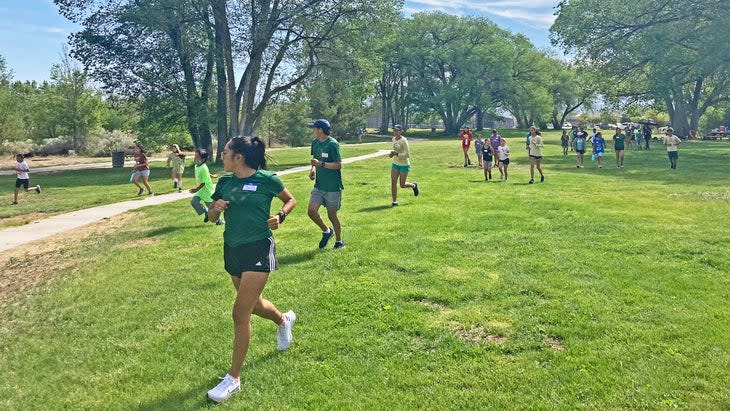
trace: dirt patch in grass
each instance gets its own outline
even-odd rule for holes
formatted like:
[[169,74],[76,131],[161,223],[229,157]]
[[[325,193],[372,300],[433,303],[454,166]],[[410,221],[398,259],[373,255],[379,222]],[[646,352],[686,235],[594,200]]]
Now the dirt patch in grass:
[[490,343],[500,345],[506,342],[507,338],[508,337],[491,334],[480,325],[477,325],[470,328],[457,328],[453,330],[454,335],[466,341],[477,343]]
[[73,267],[77,269],[85,265],[87,261],[75,254],[81,254],[79,247],[83,247],[82,243],[90,237],[97,236],[105,236],[139,216],[139,213],[128,212],[112,218],[106,218],[99,222],[87,225],[53,237],[44,239],[0,253],[0,308],[4,307],[17,296],[55,279],[57,274],[66,269]]
[[[31,170],[34,168],[80,164],[103,163],[107,162],[111,164],[111,159],[102,157],[67,156],[39,156],[28,159]],[[0,170],[13,170],[16,163],[14,157],[10,156],[3,156],[0,160]]]
[[36,212],[15,216],[2,218],[2,220],[0,223],[0,229],[3,228],[22,226],[30,223],[34,221],[49,217],[49,214]]
[[549,337],[545,339],[545,343],[553,349],[557,351],[562,351],[566,348],[564,342],[563,342],[559,339],[555,337]]
[[419,303],[424,306],[432,309],[441,311],[445,311],[450,310],[448,306],[440,302],[433,301],[428,299],[423,299],[419,301]]

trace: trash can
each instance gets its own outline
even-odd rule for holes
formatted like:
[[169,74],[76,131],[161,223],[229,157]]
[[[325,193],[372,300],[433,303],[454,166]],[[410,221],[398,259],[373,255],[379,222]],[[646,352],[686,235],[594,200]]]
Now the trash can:
[[125,152],[123,151],[114,151],[111,153],[112,157],[112,167],[115,168],[121,168],[124,166],[125,156]]

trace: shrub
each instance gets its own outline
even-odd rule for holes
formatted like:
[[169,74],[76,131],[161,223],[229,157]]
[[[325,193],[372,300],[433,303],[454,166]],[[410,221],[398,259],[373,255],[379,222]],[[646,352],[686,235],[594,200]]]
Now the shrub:
[[112,151],[124,151],[133,146],[137,138],[136,134],[117,130],[111,132],[101,129],[90,134],[86,141],[84,152],[87,154],[93,156],[110,156]]

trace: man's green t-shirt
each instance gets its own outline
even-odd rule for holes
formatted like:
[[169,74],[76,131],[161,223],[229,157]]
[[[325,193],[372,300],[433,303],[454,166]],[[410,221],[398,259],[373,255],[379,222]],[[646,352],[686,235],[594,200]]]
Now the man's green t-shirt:
[[213,201],[211,197],[213,190],[213,185],[210,174],[210,173],[206,163],[199,165],[196,164],[195,169],[195,177],[197,185],[203,184],[203,187],[194,194],[203,201],[209,203]]
[[257,170],[252,176],[241,179],[232,174],[228,174],[220,178],[212,197],[216,201],[220,199],[230,202],[224,214],[225,220],[224,243],[234,247],[268,238],[273,235],[268,225],[267,221],[270,216],[271,203],[273,198],[278,196],[284,189],[282,181],[272,172]]
[[624,150],[625,148],[625,136],[622,134],[618,134],[613,137],[614,141],[614,150]]
[[[314,139],[311,146],[311,155],[316,159],[325,163],[340,162],[341,160],[339,143],[333,137],[329,137],[322,143],[319,139]],[[315,187],[326,192],[340,192],[343,188],[342,178],[340,169],[326,169],[322,167],[316,167],[316,172]]]

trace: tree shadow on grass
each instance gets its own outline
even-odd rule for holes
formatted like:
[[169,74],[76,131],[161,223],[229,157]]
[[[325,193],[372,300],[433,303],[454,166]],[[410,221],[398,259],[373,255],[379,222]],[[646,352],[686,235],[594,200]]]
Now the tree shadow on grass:
[[371,212],[380,211],[390,209],[393,207],[390,205],[380,205],[378,206],[363,208],[357,211],[360,212]]

